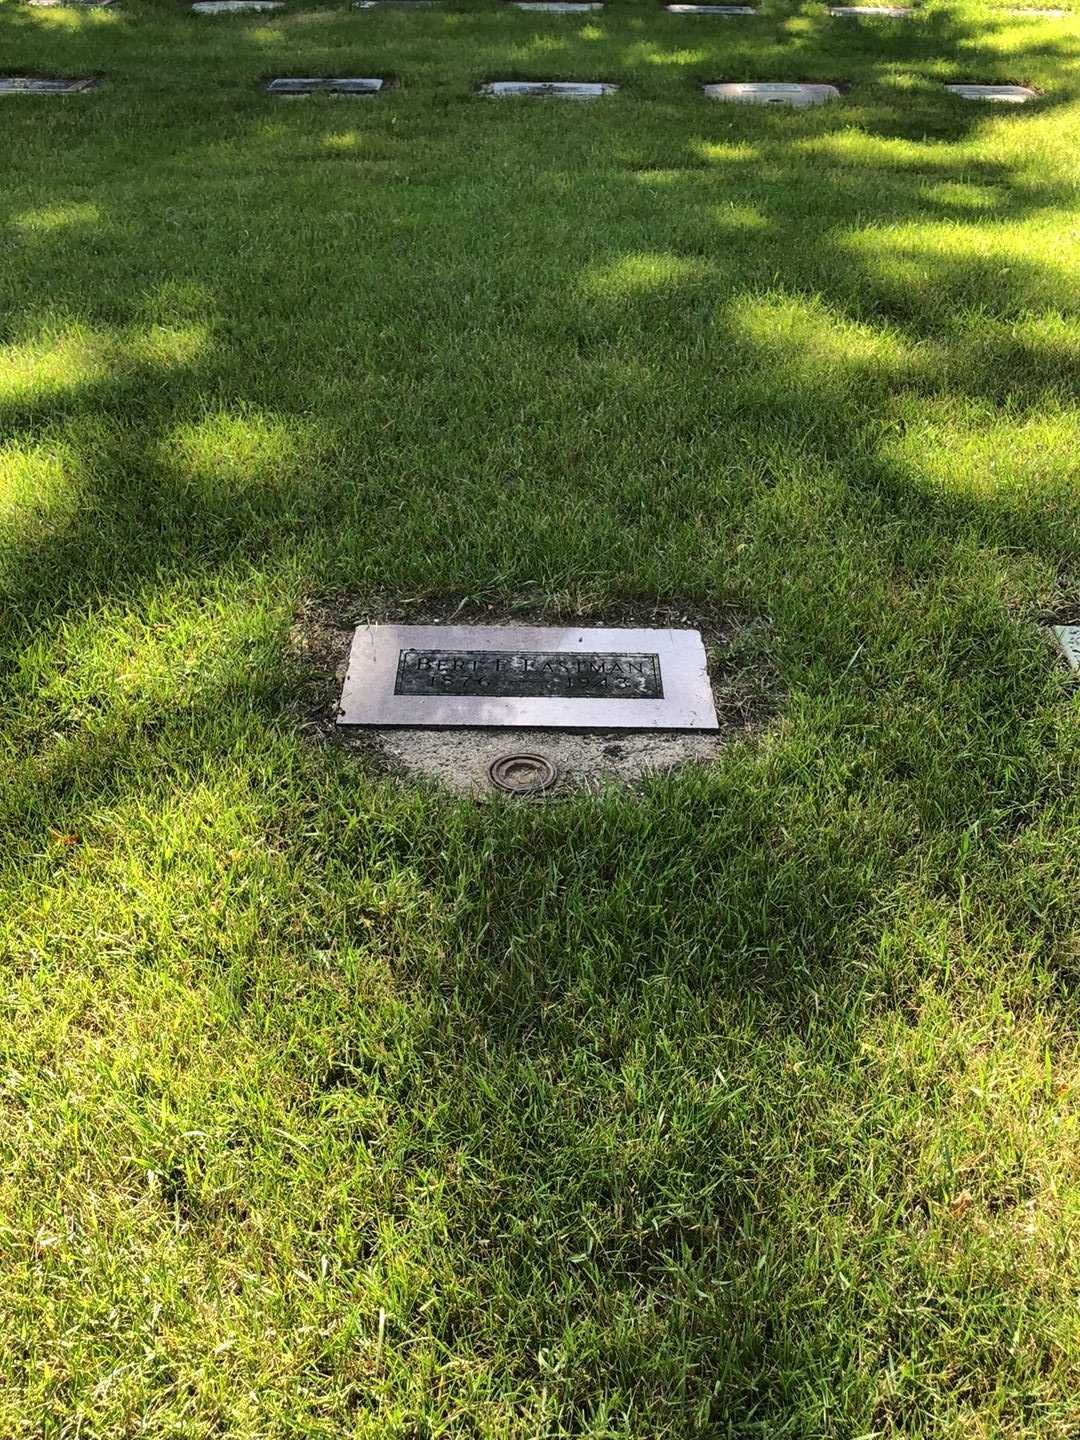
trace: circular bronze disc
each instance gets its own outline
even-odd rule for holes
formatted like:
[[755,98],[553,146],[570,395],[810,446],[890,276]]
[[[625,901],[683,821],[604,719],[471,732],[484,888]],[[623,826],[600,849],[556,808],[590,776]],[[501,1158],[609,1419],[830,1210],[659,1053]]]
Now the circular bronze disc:
[[557,767],[545,757],[535,753],[516,752],[498,756],[489,767],[489,775],[494,785],[507,793],[522,795],[542,792],[555,784],[559,773]]

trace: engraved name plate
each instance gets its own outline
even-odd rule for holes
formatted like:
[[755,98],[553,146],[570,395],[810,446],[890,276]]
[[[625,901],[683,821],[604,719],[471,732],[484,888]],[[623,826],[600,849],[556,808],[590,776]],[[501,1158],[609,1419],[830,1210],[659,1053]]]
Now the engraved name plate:
[[343,725],[442,727],[501,726],[580,729],[717,729],[717,724],[701,635],[692,630],[473,626],[370,626],[360,626],[354,636],[338,721]]
[[196,0],[191,6],[192,12],[200,14],[225,14],[270,11],[282,8],[285,0]]
[[513,97],[562,98],[581,100],[599,98],[617,91],[618,85],[602,82],[534,81],[515,81],[490,81],[479,86],[479,93],[500,98]]
[[1028,87],[1015,85],[971,84],[947,84],[944,88],[949,92],[968,100],[1018,104],[1029,102],[1037,98],[1038,92]]
[[0,78],[0,94],[64,94],[81,92],[94,87],[97,83],[94,78],[70,79],[9,76]]
[[733,103],[786,106],[799,108],[824,104],[840,98],[840,90],[828,84],[772,82],[709,83],[702,87],[707,98]]
[[383,78],[319,77],[281,77],[267,82],[265,89],[271,94],[288,97],[322,92],[334,95],[356,95],[365,96],[379,93],[385,87]]
[[556,651],[508,650],[459,650],[439,649],[405,649],[400,652],[394,695],[472,695],[520,698],[539,697],[663,699],[663,688],[658,654],[590,651],[566,656]]

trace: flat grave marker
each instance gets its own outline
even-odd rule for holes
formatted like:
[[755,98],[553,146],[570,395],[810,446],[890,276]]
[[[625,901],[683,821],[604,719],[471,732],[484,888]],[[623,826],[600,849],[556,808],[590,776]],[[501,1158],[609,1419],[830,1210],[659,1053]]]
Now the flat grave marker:
[[342,726],[433,728],[517,727],[579,730],[716,730],[718,725],[701,635],[695,630],[429,625],[361,625],[354,634],[337,723]]
[[944,89],[967,100],[1018,104],[1025,103],[1038,98],[1038,92],[1028,87],[1015,85],[971,84],[947,84]]
[[829,15],[836,17],[875,18],[909,18],[913,12],[908,7],[881,5],[860,6],[856,5],[838,5],[829,7]]
[[0,94],[37,94],[44,95],[78,93],[94,87],[99,82],[93,77],[74,79],[29,77],[21,76],[0,77]]
[[363,9],[379,8],[414,9],[429,8],[441,2],[441,0],[353,0],[352,8]]
[[288,98],[310,95],[314,93],[326,93],[334,95],[364,96],[378,94],[386,86],[383,77],[360,78],[356,77],[279,77],[268,82],[264,87],[268,93]]
[[490,82],[480,85],[478,93],[499,98],[526,97],[551,98],[563,98],[579,100],[592,99],[617,92],[618,85],[603,82],[531,81],[508,80]]
[[190,9],[196,14],[220,14],[267,11],[283,8],[284,0],[195,0]]
[[666,12],[682,15],[748,16],[753,16],[758,13],[755,6],[731,4],[713,4],[673,3],[665,6]]
[[1071,669],[1076,672],[1080,673],[1080,623],[1072,625],[1052,626],[1052,631]]
[[511,0],[513,7],[523,11],[558,13],[580,13],[600,10],[604,8],[604,0]]
[[840,98],[840,91],[834,86],[828,84],[764,82],[706,84],[703,89],[708,98],[725,102],[751,104],[786,106],[800,108],[823,104]]

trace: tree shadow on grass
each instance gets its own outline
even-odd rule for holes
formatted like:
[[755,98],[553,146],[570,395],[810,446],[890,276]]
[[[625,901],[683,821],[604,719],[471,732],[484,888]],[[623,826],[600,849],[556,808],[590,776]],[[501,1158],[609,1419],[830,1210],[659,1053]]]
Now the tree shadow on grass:
[[[118,898],[160,883],[161,929],[145,904],[130,938],[150,971],[165,958],[199,998],[230,1000],[224,1033],[264,1085],[265,1111],[229,1098],[229,1045],[200,1030],[161,1066],[156,1032],[105,1075],[144,1069],[129,1101],[143,1131],[105,1145],[123,1193],[146,1169],[166,1176],[145,1233],[180,1235],[245,1332],[265,1334],[268,1298],[285,1301],[314,1276],[324,1289],[267,1343],[306,1329],[317,1340],[275,1372],[261,1403],[292,1387],[297,1423],[389,1415],[403,1435],[468,1416],[555,1434],[806,1435],[911,1431],[958,1410],[990,1424],[1000,1384],[1037,1416],[1071,1404],[1067,1367],[1053,1360],[1054,1290],[1008,1248],[1033,1193],[1051,1207],[1049,1178],[1024,1150],[1055,1127],[1039,1094],[940,1119],[960,1081],[919,1049],[988,1046],[982,965],[1055,1053],[1062,1042],[1026,986],[1037,949],[1065,986],[1074,900],[1062,884],[1031,910],[1031,890],[1069,812],[1045,658],[1008,610],[1010,568],[1060,561],[1070,533],[1047,522],[1054,477],[1035,495],[928,493],[902,441],[921,405],[954,399],[1028,420],[1058,388],[1058,353],[1023,317],[1071,311],[1060,273],[1041,261],[907,247],[917,286],[849,242],[865,219],[955,227],[976,184],[977,214],[1023,223],[1066,198],[1001,158],[928,161],[936,192],[912,166],[828,168],[817,229],[785,193],[850,117],[838,112],[795,140],[776,123],[709,116],[695,150],[677,128],[615,144],[627,162],[671,171],[660,209],[632,172],[571,174],[566,157],[526,157],[502,207],[471,191],[453,217],[463,259],[410,270],[385,307],[404,333],[376,356],[402,383],[381,399],[397,428],[351,431],[332,385],[347,357],[299,315],[287,339],[315,374],[251,365],[250,295],[229,295],[219,249],[204,347],[166,365],[126,325],[146,304],[145,284],[107,296],[119,328],[77,385],[10,403],[4,427],[28,452],[68,447],[79,503],[11,538],[6,612],[21,645],[38,626],[120,617],[102,655],[129,663],[133,626],[175,584],[194,610],[216,583],[254,611],[257,573],[288,592],[291,566],[313,587],[366,570],[414,582],[418,547],[435,589],[466,579],[511,592],[536,575],[616,587],[650,576],[771,614],[791,703],[775,733],[706,771],[541,807],[480,807],[382,789],[296,739],[279,646],[212,651],[237,674],[191,700],[166,668],[160,716],[146,720],[154,672],[139,682],[132,720],[111,687],[84,747],[75,700],[93,692],[90,670],[68,691],[67,743],[14,826],[24,844],[52,817],[115,837],[86,886]],[[230,1421],[259,1369],[173,1296],[185,1341],[137,1308],[144,1273],[121,1223],[112,1285],[141,1317],[118,1337],[111,1309],[83,1324],[113,1366],[185,1344],[224,1384],[212,1405]],[[218,775],[223,792],[193,850],[224,869],[226,800],[251,791],[236,887],[215,919],[213,884],[185,891],[172,801]],[[454,430],[452,395],[428,386],[460,450],[444,457],[416,400],[425,344],[484,374],[480,434]],[[508,527],[506,474],[483,470],[490,449],[541,451],[553,430],[581,434],[580,470],[552,476],[517,454],[534,496]],[[1018,1128],[1020,1161],[971,1175],[969,1127],[996,1118]],[[452,515],[469,546],[437,545],[426,515],[455,483],[455,467],[486,477]],[[515,257],[499,259],[520,196],[551,181],[564,188]],[[31,331],[70,252],[58,231],[24,293]],[[614,240],[574,243],[601,184]],[[700,145],[752,146],[703,188]],[[40,669],[56,693],[79,651],[77,630]],[[523,390],[495,336],[529,343],[532,391]],[[318,287],[344,263],[335,248],[307,291],[309,309],[349,306]],[[466,269],[484,274],[440,316],[433,294]],[[206,1247],[238,1252],[259,1293],[249,1296]],[[966,1187],[986,1228],[956,1235],[954,1200]],[[941,130],[963,143],[983,119],[941,109]],[[80,953],[126,937],[86,915]],[[588,524],[560,523],[584,473]],[[464,1402],[442,1375],[453,1364],[479,1377]],[[432,463],[427,483],[409,486],[418,440]],[[554,287],[554,316],[530,304],[535,282]],[[763,483],[746,484],[749,459],[767,453]],[[304,428],[317,386],[334,402]],[[716,206],[745,207],[741,232]],[[381,304],[373,285],[347,313]],[[169,1388],[148,1366],[143,1394]]]

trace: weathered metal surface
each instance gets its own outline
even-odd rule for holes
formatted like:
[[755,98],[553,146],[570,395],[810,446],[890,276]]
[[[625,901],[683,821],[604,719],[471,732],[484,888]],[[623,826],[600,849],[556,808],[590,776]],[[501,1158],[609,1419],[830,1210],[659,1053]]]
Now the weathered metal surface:
[[380,78],[289,77],[283,77],[269,81],[265,88],[271,94],[282,96],[296,96],[317,93],[328,93],[342,95],[369,95],[379,93],[384,87],[384,80]]
[[519,97],[590,99],[613,93],[619,89],[617,85],[600,82],[538,81],[522,81],[515,80],[489,82],[480,86],[480,93],[500,98]]
[[97,82],[94,78],[66,79],[60,78],[45,78],[18,76],[0,77],[0,94],[39,94],[43,95],[77,93],[94,87]]
[[708,98],[727,102],[751,104],[788,106],[798,108],[820,105],[840,98],[840,91],[834,86],[826,84],[769,82],[748,82],[709,84],[704,86],[704,93]]
[[1028,87],[1015,85],[971,84],[947,84],[944,89],[965,99],[1017,104],[1026,103],[1037,98],[1038,92]]
[[717,729],[717,721],[700,633],[692,630],[474,626],[361,626],[354,636],[338,721],[344,725],[437,727],[485,726],[590,729]]
[[872,18],[909,18],[912,13],[911,9],[906,7],[882,5],[858,6],[839,5],[828,8],[830,15],[837,17]]
[[196,0],[190,7],[194,13],[207,14],[220,14],[269,11],[283,8],[284,0]]

